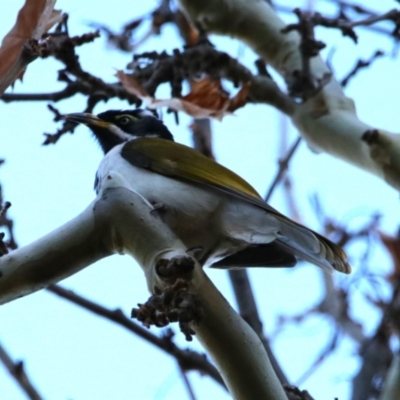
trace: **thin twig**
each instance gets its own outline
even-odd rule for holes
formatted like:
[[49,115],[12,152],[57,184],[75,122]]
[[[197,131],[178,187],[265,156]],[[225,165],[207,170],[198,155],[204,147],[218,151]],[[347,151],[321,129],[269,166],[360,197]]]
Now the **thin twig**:
[[25,369],[22,361],[14,362],[3,346],[0,343],[0,360],[9,372],[14,378],[21,389],[23,390],[30,400],[43,400],[43,397],[40,395],[31,382],[25,371]]
[[288,33],[294,30],[298,31],[300,36],[300,41],[301,69],[293,71],[292,75],[287,78],[288,89],[291,96],[302,99],[304,101],[313,96],[325,85],[331,80],[331,74],[327,73],[320,78],[315,77],[311,72],[311,59],[319,54],[319,51],[325,47],[325,43],[320,41],[315,38],[314,29],[315,25],[315,15],[308,12],[304,12],[297,8],[293,10],[298,18],[298,23],[289,24],[280,31],[283,33]]
[[196,397],[193,389],[186,372],[179,363],[178,366],[183,382],[188,394],[189,399],[192,400],[196,400]]
[[378,22],[387,20],[393,22],[397,25],[399,23],[400,19],[400,11],[395,9],[393,9],[381,15],[372,16],[366,19],[352,22],[348,23],[351,27],[362,26],[369,26]]
[[[364,25],[366,26],[361,25],[360,28],[368,30],[373,32],[379,34],[387,36],[391,36],[394,34],[391,30],[383,28],[383,27],[372,25]],[[293,7],[277,4],[273,7],[277,10],[276,11],[287,14],[293,14]],[[378,14],[374,12],[369,10],[363,9],[365,10],[364,14],[371,15],[376,15]],[[346,2],[342,2],[336,0],[333,0],[329,2],[334,2],[338,4],[339,6],[343,3],[344,3]],[[350,8],[354,6],[353,10],[356,11],[355,7],[357,7],[357,6],[350,3],[345,3],[347,4]],[[330,19],[335,19],[335,17],[331,16],[333,17],[326,17]],[[358,13],[362,14],[361,12]]]
[[290,148],[284,158],[278,161],[278,163],[279,167],[276,175],[270,186],[264,199],[267,203],[269,201],[274,191],[277,186],[282,180],[288,168],[291,159],[295,153],[300,144],[301,140],[301,137],[299,136],[294,143]]
[[6,93],[1,96],[0,99],[7,103],[15,101],[51,101],[56,102],[73,96],[78,93],[89,95],[92,91],[90,85],[83,82],[71,82],[67,87],[62,90],[57,92],[45,93]]
[[295,105],[294,100],[280,90],[279,86],[267,75],[263,74],[256,75],[249,69],[227,53],[217,50],[208,42],[203,41],[195,45],[185,47],[182,51],[176,48],[170,55],[164,51],[160,53],[154,52],[147,52],[134,55],[133,60],[127,67],[133,71],[129,76],[137,80],[149,95],[154,96],[158,87],[164,83],[170,83],[172,97],[182,97],[183,82],[197,80],[199,76],[204,75],[213,80],[225,79],[230,81],[237,87],[241,85],[250,85],[248,97],[249,101],[256,103],[263,103],[272,105],[285,114],[292,115]]
[[308,369],[297,379],[296,384],[297,386],[301,386],[321,365],[328,357],[330,355],[336,350],[339,342],[339,331],[335,330],[333,336],[329,341],[325,347],[320,353],[316,359]]
[[352,78],[356,75],[358,71],[371,65],[373,61],[383,56],[384,52],[380,50],[378,50],[367,60],[358,60],[354,67],[352,69],[340,82],[341,86],[343,87],[347,86],[347,85],[351,78]]

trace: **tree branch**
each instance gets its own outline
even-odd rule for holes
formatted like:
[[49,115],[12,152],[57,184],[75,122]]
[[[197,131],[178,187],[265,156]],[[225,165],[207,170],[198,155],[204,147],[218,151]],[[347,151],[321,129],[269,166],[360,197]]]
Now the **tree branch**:
[[279,87],[268,74],[262,73],[255,75],[246,67],[226,53],[217,50],[208,42],[203,41],[186,48],[182,51],[176,50],[170,55],[166,53],[147,52],[140,54],[135,54],[133,60],[127,68],[134,70],[132,75],[152,97],[160,84],[170,82],[172,97],[180,97],[182,90],[182,80],[187,79],[197,79],[200,74],[205,74],[212,79],[227,79],[237,86],[241,84],[250,84],[249,100],[256,103],[262,103],[272,105],[285,114],[292,115],[294,110],[295,101],[282,92]]
[[298,137],[294,143],[290,148],[284,158],[279,160],[278,162],[279,166],[279,168],[275,177],[269,188],[265,197],[265,200],[267,203],[270,199],[275,189],[279,183],[283,178],[288,168],[291,159],[299,146],[301,141],[301,137]]
[[67,87],[62,90],[57,92],[47,93],[6,93],[1,96],[0,99],[7,103],[15,101],[51,101],[56,102],[73,96],[78,93],[90,94],[91,90],[91,87],[83,82],[71,82]]
[[[356,114],[353,100],[345,96],[339,83],[333,77],[323,88],[305,102],[296,104],[291,120],[299,130],[311,149],[316,152],[326,152],[371,173],[380,177],[396,189],[400,189],[400,135],[377,129],[359,120]],[[300,35],[293,31],[282,35],[285,25],[267,2],[261,1],[231,0],[179,0],[180,6],[194,24],[207,32],[234,37],[246,43],[289,82],[302,68],[302,60],[300,48]],[[331,73],[320,57],[313,57],[310,61],[310,73],[318,80]],[[372,136],[367,132],[373,132]]]
[[287,397],[269,361],[263,345],[253,330],[231,307],[200,268],[196,268],[193,281],[196,288],[196,292],[200,297],[204,315],[199,325],[193,327],[199,340],[217,364],[234,399],[287,400]]
[[383,56],[385,54],[380,50],[378,50],[374,52],[374,54],[367,60],[361,60],[360,58],[352,69],[340,82],[341,86],[343,87],[347,86],[347,85],[351,79],[352,78],[362,69],[368,67],[377,59]]
[[42,396],[38,392],[33,385],[25,372],[25,369],[22,361],[14,362],[3,346],[0,343],[0,360],[9,372],[14,378],[20,387],[25,393],[30,400],[43,400]]
[[[345,10],[350,10],[359,14],[363,15],[374,16],[378,15],[378,13],[374,11],[366,9],[366,8],[356,4],[345,2],[347,1],[334,0],[329,1],[338,5],[340,14],[341,16]],[[375,33],[382,35],[389,36],[389,37],[393,36],[393,30],[386,29],[380,26],[368,25],[359,25],[360,28],[363,28]],[[287,14],[293,14],[293,7],[283,5],[279,4],[275,4],[273,8],[277,11]],[[330,19],[335,19],[335,17],[331,15]]]
[[253,329],[260,339],[270,359],[273,368],[281,384],[288,384],[289,381],[276,358],[272,350],[268,338],[264,335],[263,325],[260,319],[251,284],[249,279],[247,269],[239,269],[237,270],[228,270],[231,284],[233,288],[240,315]]
[[188,395],[189,400],[196,400],[196,395],[195,397],[194,391],[187,375],[185,370],[179,365],[179,370],[185,387]]

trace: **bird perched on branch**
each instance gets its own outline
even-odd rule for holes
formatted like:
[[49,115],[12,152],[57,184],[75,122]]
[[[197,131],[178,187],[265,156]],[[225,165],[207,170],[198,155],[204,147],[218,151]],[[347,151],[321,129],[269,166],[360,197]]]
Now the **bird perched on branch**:
[[351,270],[346,255],[341,248],[322,236],[286,217],[264,202],[255,189],[239,176],[194,149],[174,142],[172,135],[166,126],[150,110],[135,109],[131,110],[111,110],[95,115],[84,113],[69,114],[64,118],[90,127],[105,154],[96,176],[95,188],[98,193],[107,176],[112,172],[120,174],[130,189],[140,195],[152,210],[157,210],[162,218],[202,265],[224,268],[294,266],[298,257],[330,271],[334,269],[348,274]]

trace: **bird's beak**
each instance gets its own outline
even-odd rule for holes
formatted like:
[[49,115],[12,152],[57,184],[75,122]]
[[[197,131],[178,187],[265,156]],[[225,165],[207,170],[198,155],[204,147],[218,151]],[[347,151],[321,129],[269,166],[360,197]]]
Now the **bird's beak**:
[[81,123],[90,127],[94,127],[109,128],[112,124],[109,122],[104,121],[100,119],[96,116],[92,114],[88,113],[71,113],[73,114],[68,114],[63,117],[64,119],[78,123]]

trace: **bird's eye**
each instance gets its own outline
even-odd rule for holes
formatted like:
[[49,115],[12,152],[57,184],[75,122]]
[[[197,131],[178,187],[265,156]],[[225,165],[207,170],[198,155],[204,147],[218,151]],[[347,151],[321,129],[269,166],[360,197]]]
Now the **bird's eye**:
[[119,119],[119,123],[122,125],[126,125],[130,123],[131,121],[129,117],[122,117]]

